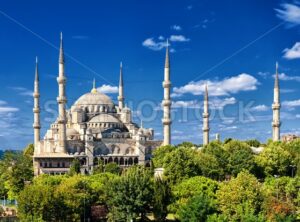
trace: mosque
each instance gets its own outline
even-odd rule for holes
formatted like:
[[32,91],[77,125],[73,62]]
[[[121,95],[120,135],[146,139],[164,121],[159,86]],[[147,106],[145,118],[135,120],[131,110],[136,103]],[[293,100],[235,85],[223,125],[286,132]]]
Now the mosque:
[[[100,160],[105,164],[112,162],[116,163],[122,167],[127,167],[136,164],[149,165],[152,151],[157,147],[162,145],[162,141],[154,140],[154,129],[147,129],[132,122],[132,111],[124,104],[123,80],[122,63],[120,69],[118,104],[114,104],[111,98],[97,90],[94,82],[93,87],[91,91],[83,95],[71,106],[70,110],[66,110],[65,106],[67,101],[65,92],[66,84],[64,53],[62,35],[61,37],[59,59],[59,73],[57,79],[59,92],[57,97],[58,109],[58,116],[47,131],[43,139],[40,138],[40,112],[39,97],[40,99],[38,64],[36,60],[36,65],[34,87],[34,106],[33,110],[34,116],[34,122],[33,126],[34,130],[34,175],[47,174],[64,174],[68,172],[71,164],[76,157],[80,162],[82,173],[92,173],[94,167]],[[166,83],[165,87],[171,87]]]
[[[118,104],[114,104],[111,98],[97,90],[94,82],[93,87],[91,91],[83,95],[67,111],[65,107],[67,100],[65,92],[66,84],[64,52],[62,34],[60,40],[59,61],[59,70],[57,79],[58,85],[58,95],[57,99],[58,107],[58,116],[55,122],[51,124],[42,140],[39,132],[41,128],[40,119],[40,101],[38,64],[36,60],[36,65],[33,98],[34,96],[34,121],[33,125],[34,131],[34,154],[33,158],[34,172],[36,176],[42,174],[64,174],[68,172],[74,159],[78,159],[80,163],[80,168],[82,173],[89,174],[93,172],[93,168],[101,161],[105,164],[113,162],[124,168],[135,164],[150,165],[150,161],[153,150],[162,145],[167,145],[171,144],[171,100],[170,93],[171,89],[170,72],[169,50],[167,42],[164,72],[164,80],[162,84],[164,91],[164,96],[162,101],[163,113],[162,123],[163,125],[163,141],[154,140],[154,129],[147,129],[132,122],[132,111],[124,104],[124,91],[122,63],[120,69]],[[280,140],[280,104],[278,70],[278,65],[276,62],[276,70],[274,92],[274,100],[272,105],[273,113],[272,129],[274,142]],[[203,145],[209,144],[209,115],[208,87],[206,84],[204,92],[203,117]]]

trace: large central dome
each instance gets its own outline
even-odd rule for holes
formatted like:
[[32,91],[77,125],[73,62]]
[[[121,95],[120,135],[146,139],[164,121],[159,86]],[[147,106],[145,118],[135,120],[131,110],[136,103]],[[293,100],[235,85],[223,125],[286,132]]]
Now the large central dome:
[[76,101],[74,105],[79,105],[77,106],[85,105],[83,106],[90,105],[114,105],[114,104],[110,98],[106,95],[97,91],[92,91],[94,92],[87,93],[83,95]]

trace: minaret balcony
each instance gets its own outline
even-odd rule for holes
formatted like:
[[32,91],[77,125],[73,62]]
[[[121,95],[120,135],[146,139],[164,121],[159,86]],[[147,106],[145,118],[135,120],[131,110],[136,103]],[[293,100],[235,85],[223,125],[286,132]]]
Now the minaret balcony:
[[38,108],[33,108],[33,113],[40,113],[40,109]]
[[279,121],[273,121],[272,123],[272,127],[280,127],[281,126],[281,122]]
[[163,100],[162,102],[162,106],[169,106],[167,107],[171,106],[171,102],[172,104],[171,100]]
[[162,121],[163,125],[170,125],[172,122],[172,120],[168,118],[163,118]]
[[202,116],[203,114],[203,118],[208,118],[209,117],[209,113],[203,113]]
[[57,96],[57,101],[59,104],[66,103],[67,102],[67,98],[64,96],[59,96],[58,98]]
[[124,99],[124,97],[122,96],[118,96],[118,101],[123,101]]
[[34,92],[33,95],[34,98],[39,98],[40,96],[41,95],[37,92]]
[[57,124],[66,124],[66,119],[62,117],[59,117],[57,122],[59,123]]
[[58,84],[65,84],[66,82],[66,77],[64,76],[61,76],[57,77],[57,80]]
[[272,106],[273,111],[275,109],[280,109],[281,106],[280,103],[273,103]]
[[205,132],[207,132],[211,129],[208,127],[204,127],[201,129]]
[[40,129],[41,127],[39,123],[34,123],[33,126],[34,129]]
[[162,86],[163,84],[163,88],[170,88],[171,87],[171,83],[168,79],[167,81],[163,81]]

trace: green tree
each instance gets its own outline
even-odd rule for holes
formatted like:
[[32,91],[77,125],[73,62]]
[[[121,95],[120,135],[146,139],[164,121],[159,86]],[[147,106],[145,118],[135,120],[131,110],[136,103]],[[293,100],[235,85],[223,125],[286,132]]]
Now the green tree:
[[63,208],[62,204],[54,195],[54,187],[50,186],[47,186],[39,184],[33,184],[25,187],[18,197],[18,217],[23,221],[57,221],[60,219],[59,212],[62,212],[64,208]]
[[246,140],[245,143],[252,147],[259,147],[260,146],[260,142],[259,141],[255,139],[250,139],[252,140]]
[[201,168],[200,164],[199,151],[190,148],[180,147],[173,150],[173,151],[166,154],[163,160],[162,166],[164,169],[164,176],[170,181],[171,185],[175,184],[187,178],[193,177],[194,176],[201,175]]
[[104,172],[104,162],[101,160],[96,160],[98,161],[94,162],[94,165],[93,174],[99,174]]
[[235,140],[231,140],[231,141],[225,144],[224,148],[228,153],[229,154],[228,159],[227,172],[230,174],[235,176],[240,172],[245,169],[246,170],[252,171],[255,163],[254,156],[254,155],[250,147],[246,143]]
[[163,146],[159,147],[158,148],[154,150],[153,154],[153,158],[152,160],[154,167],[162,167],[164,163],[164,159],[167,154],[173,152],[176,148],[174,146],[168,145],[167,146]]
[[300,195],[299,191],[300,183],[300,178],[298,177],[293,178],[287,177],[280,177],[276,178],[272,177],[268,177],[265,181],[263,185],[263,195],[264,199],[263,206],[263,210],[270,221],[276,220],[276,218],[279,219],[295,218],[296,216],[300,216],[299,209],[300,211]]
[[98,174],[94,174],[87,177],[86,178],[87,184],[88,182],[90,189],[91,187],[91,202],[92,204],[101,205],[106,205],[107,201],[108,201],[107,192],[107,187],[109,187],[109,184],[118,177],[117,175],[110,173],[100,173]]
[[34,145],[32,144],[29,144],[25,149],[24,148],[23,155],[27,156],[32,157],[34,153]]
[[92,190],[88,182],[87,177],[80,174],[77,174],[73,176],[65,179],[56,187],[55,193],[55,197],[61,202],[63,202],[64,207],[63,214],[67,216],[65,220],[68,221],[79,221],[88,216],[90,211],[90,207],[92,204]]
[[5,187],[8,191],[8,198],[11,199],[16,199],[20,191],[24,189],[25,183],[32,181],[33,177],[33,166],[32,157],[28,155],[24,155],[23,153],[18,153],[14,156],[5,156],[4,164],[7,168],[5,172],[4,171],[6,181],[5,182]]
[[202,193],[191,198],[187,203],[187,204],[182,207],[179,211],[179,215],[180,221],[185,222],[198,222],[207,221],[209,215],[213,215],[216,211],[216,207],[215,202],[210,198],[208,198],[204,195]]
[[129,221],[130,219],[134,220],[140,216],[144,222],[145,218],[145,212],[149,211],[153,196],[153,188],[150,170],[140,166],[134,166],[125,171],[121,177],[118,177],[111,182],[108,187],[108,202],[110,210],[109,219],[112,221]]
[[283,176],[288,175],[289,170],[289,166],[290,166],[292,162],[292,158],[291,154],[287,151],[282,143],[278,142],[270,142],[259,155],[257,155],[255,160],[258,166],[262,167],[264,170],[265,175],[270,176],[278,175]]
[[111,162],[113,163],[109,163],[105,165],[104,170],[105,172],[114,174],[119,175],[121,173],[121,169],[117,163]]
[[72,162],[70,168],[69,174],[72,176],[80,173],[80,162],[76,157]]
[[218,173],[219,179],[224,179],[225,175],[225,171],[227,167],[228,164],[229,154],[227,150],[225,150],[221,142],[217,141],[211,141],[207,146],[203,148],[202,152],[210,155],[214,156],[218,163],[219,167]]
[[183,142],[180,144],[176,145],[176,147],[180,147],[193,148],[197,147],[197,145],[190,142]]
[[215,181],[211,179],[203,177],[204,176],[197,176],[182,181],[182,182],[174,186],[172,190],[174,199],[172,205],[171,203],[170,209],[177,215],[180,213],[178,212],[182,207],[186,205],[190,198],[202,194],[206,196],[204,197],[212,200],[209,202],[216,202],[216,196],[215,194],[219,187],[218,182]]
[[228,182],[222,182],[220,189],[216,192],[219,208],[224,215],[232,221],[241,221],[245,212],[253,212],[254,216],[260,211],[261,203],[261,186],[255,176],[246,171],[242,171],[237,177],[233,179]]
[[285,149],[290,153],[292,159],[289,166],[289,175],[293,176],[297,175],[300,176],[300,139],[297,139],[290,142],[284,144]]
[[154,190],[153,207],[153,211],[156,221],[165,221],[166,217],[168,213],[167,206],[170,204],[171,200],[171,190],[167,181],[161,178],[157,178],[154,182]]
[[220,165],[216,157],[210,154],[202,152],[200,152],[199,155],[199,160],[200,158],[199,165],[200,163],[201,174],[206,177],[208,177],[214,179],[220,179],[224,176],[224,172],[222,167]]

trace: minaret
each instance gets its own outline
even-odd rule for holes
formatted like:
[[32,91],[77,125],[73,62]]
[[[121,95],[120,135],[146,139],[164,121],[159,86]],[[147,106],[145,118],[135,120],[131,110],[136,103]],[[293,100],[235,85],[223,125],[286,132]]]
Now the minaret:
[[280,128],[281,124],[280,119],[280,97],[279,88],[278,69],[278,64],[276,61],[276,72],[275,76],[274,93],[274,100],[272,105],[273,113],[272,129],[273,133],[272,135],[273,141],[279,141],[280,139]]
[[209,129],[210,131],[209,124],[209,112],[208,105],[208,92],[207,85],[205,85],[204,102],[203,120],[203,145],[207,145],[209,142]]
[[60,152],[65,153],[67,152],[66,147],[66,114],[65,105],[67,101],[66,94],[65,96],[65,91],[66,79],[64,71],[64,58],[63,43],[62,32],[61,34],[60,42],[59,63],[59,73],[57,79],[59,90],[59,94],[57,98],[59,115],[58,119],[59,131],[59,141],[57,151]]
[[163,84],[164,92],[164,98],[162,102],[163,110],[163,117],[162,121],[163,125],[163,136],[164,138],[163,145],[169,145],[171,142],[171,115],[170,108],[171,110],[170,90],[171,86],[170,77],[170,71],[169,52],[169,45],[167,40],[166,55],[165,59],[164,78]]
[[33,125],[34,131],[34,143],[35,151],[37,151],[38,143],[40,140],[40,127],[41,129],[40,120],[40,104],[39,100],[40,96],[39,89],[39,83],[38,64],[38,59],[36,56],[36,65],[35,72],[34,91],[33,95],[34,101],[34,106],[33,110],[34,116],[34,121]]
[[119,89],[118,104],[120,109],[122,110],[124,107],[124,99],[123,84],[123,76],[122,65],[122,61],[120,64],[120,70],[119,85]]

